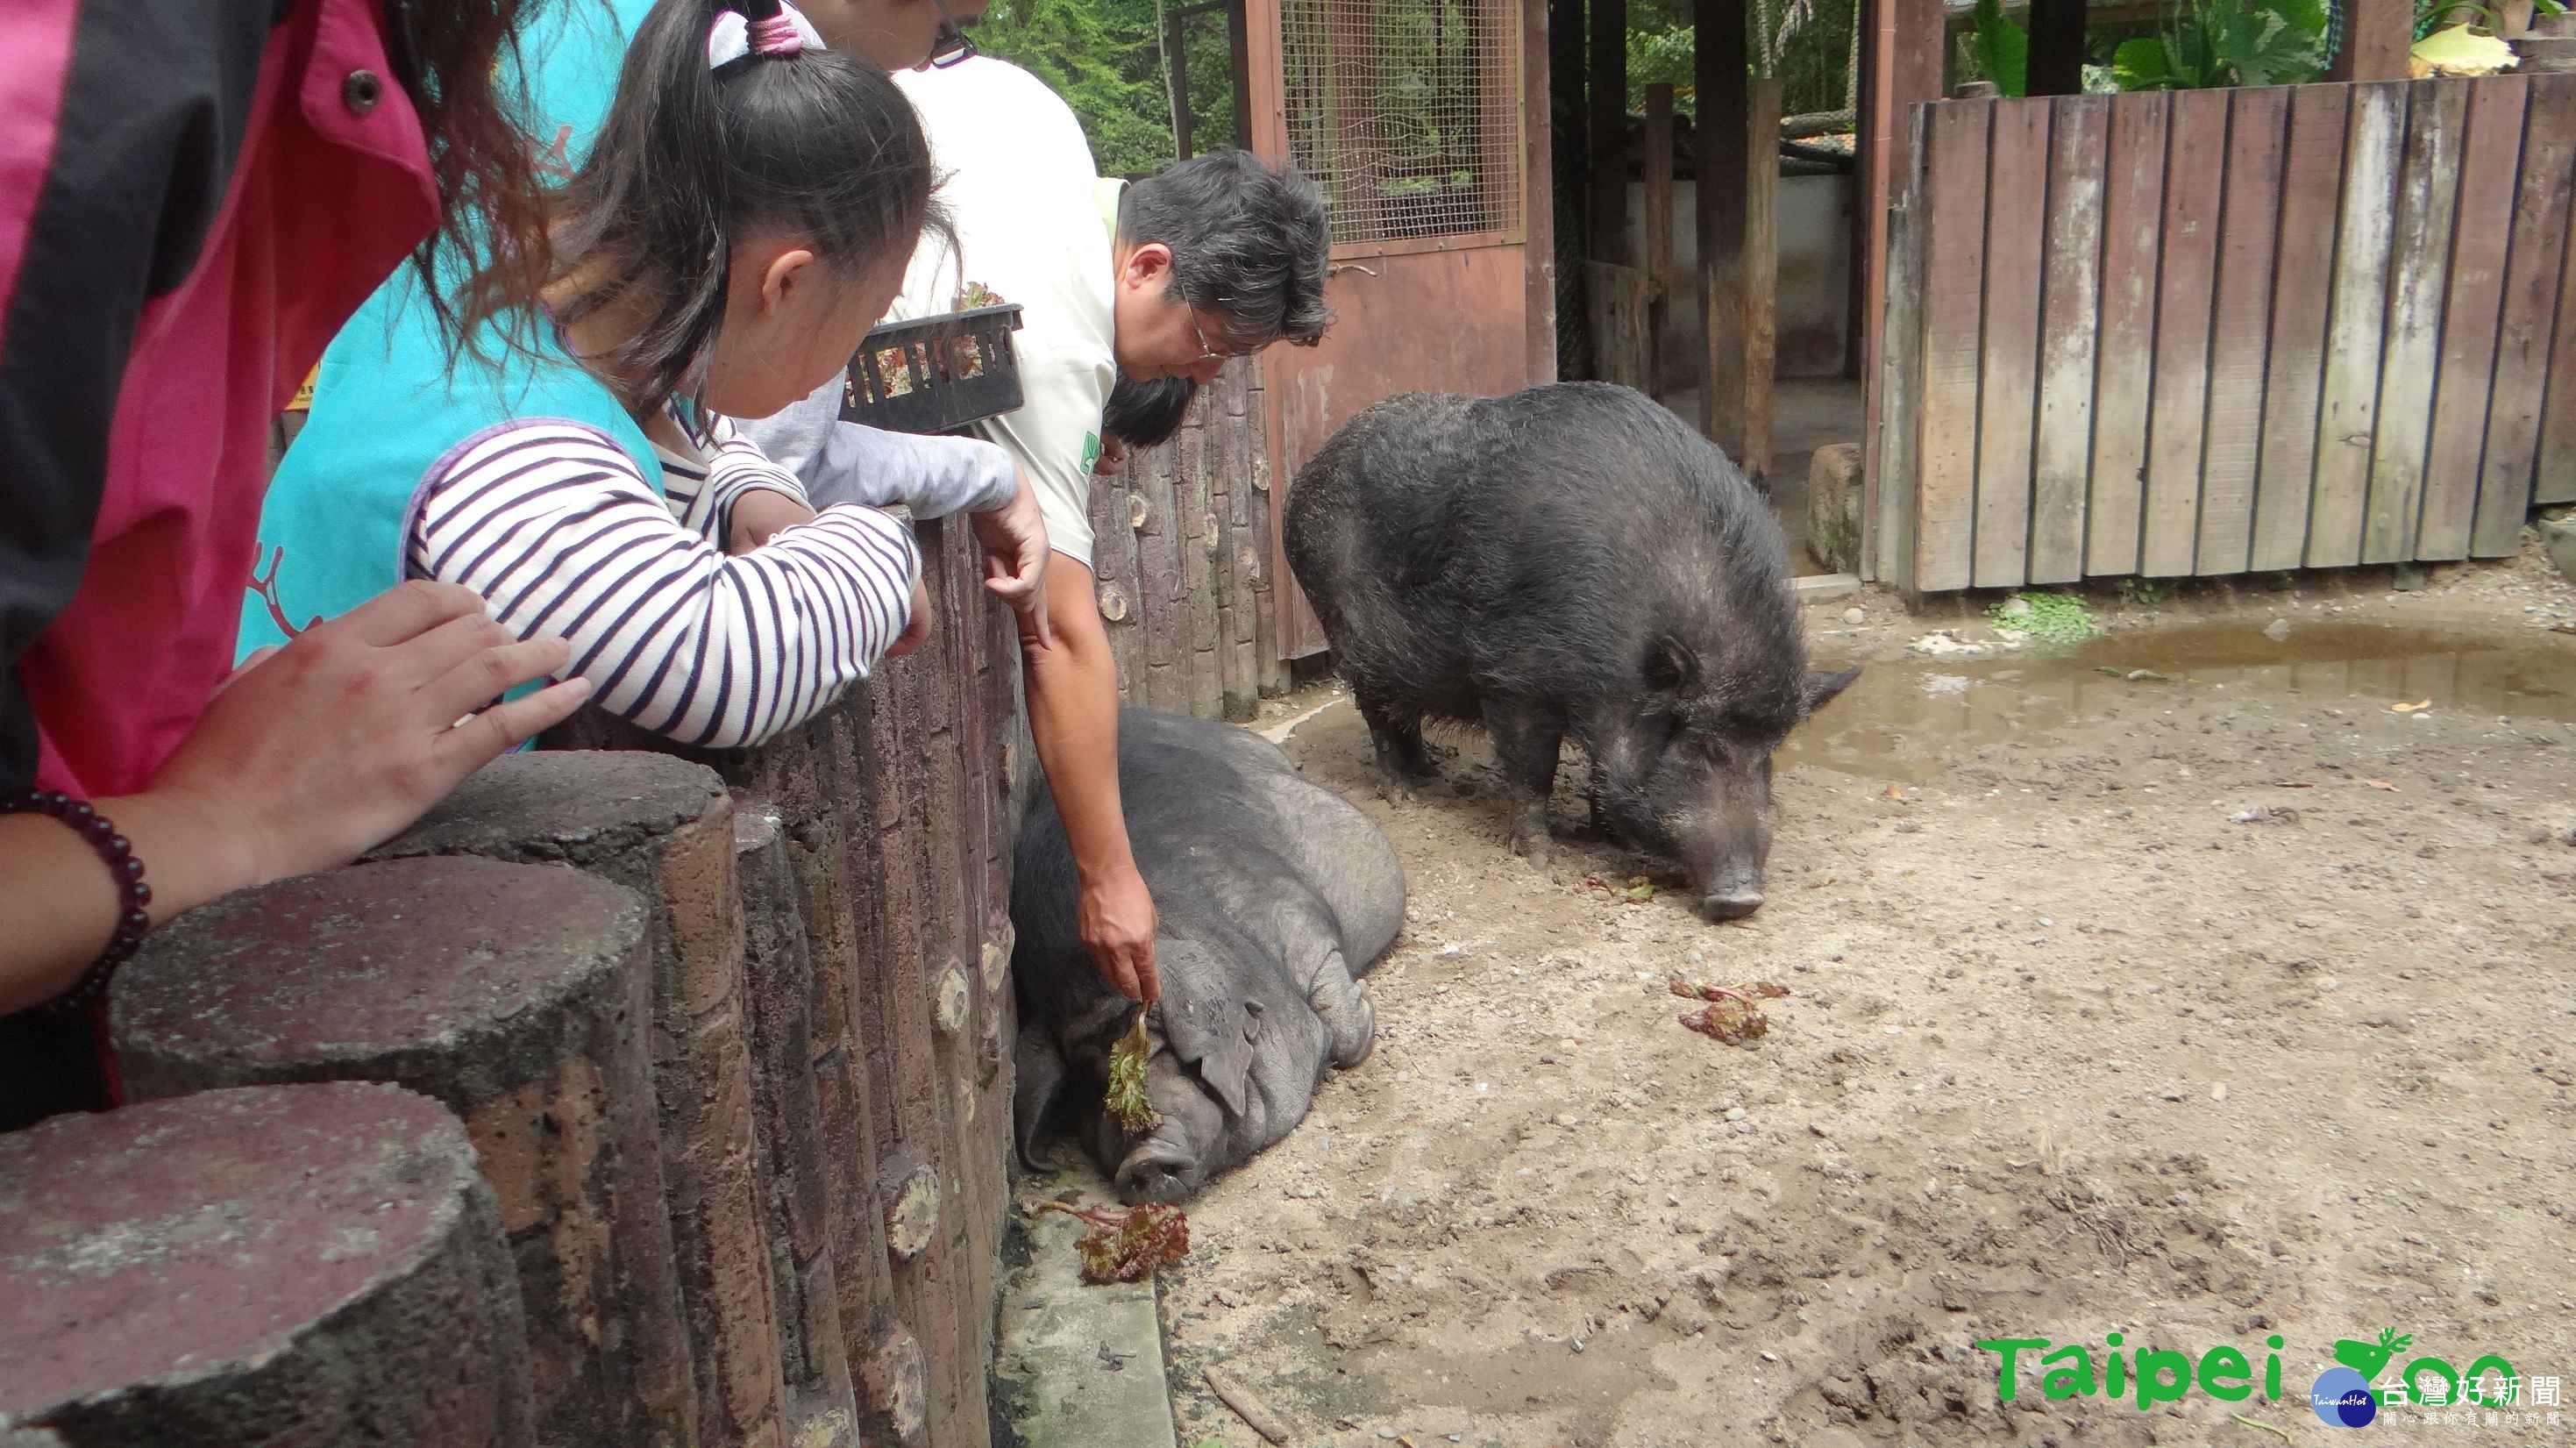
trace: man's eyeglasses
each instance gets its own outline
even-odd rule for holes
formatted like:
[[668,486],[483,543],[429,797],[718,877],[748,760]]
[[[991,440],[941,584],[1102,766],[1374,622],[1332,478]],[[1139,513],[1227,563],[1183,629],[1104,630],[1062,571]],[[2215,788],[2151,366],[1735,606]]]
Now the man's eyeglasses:
[[932,52],[925,63],[930,68],[950,68],[978,54],[976,47],[953,17],[943,0],[932,0],[942,22],[934,39]]
[[1195,308],[1189,308],[1189,314],[1196,339],[1202,350],[1201,360],[1231,360],[1235,358],[1252,355],[1260,351],[1260,347],[1243,348],[1223,350],[1211,345]]

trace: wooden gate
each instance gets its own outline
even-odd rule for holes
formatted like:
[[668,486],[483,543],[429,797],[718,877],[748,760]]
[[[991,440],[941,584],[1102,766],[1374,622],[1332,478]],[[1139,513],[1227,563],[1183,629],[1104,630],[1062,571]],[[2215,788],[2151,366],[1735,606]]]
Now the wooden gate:
[[2567,245],[2576,168],[2576,74],[1938,103],[1914,109],[1913,172],[1891,213],[1874,532],[1868,550],[1882,579],[1926,593],[2132,574],[2169,577],[2509,555],[2531,504],[2576,500],[2576,252]]
[[1331,300],[1340,321],[1316,349],[1272,348],[1262,360],[1272,470],[1273,576],[1281,585],[1281,655],[1300,658],[1327,646],[1320,626],[1286,569],[1278,522],[1288,480],[1345,419],[1384,397],[1416,388],[1493,395],[1554,378],[1554,325],[1543,0],[1248,0],[1254,148],[1268,160],[1292,163],[1325,188],[1333,217]]

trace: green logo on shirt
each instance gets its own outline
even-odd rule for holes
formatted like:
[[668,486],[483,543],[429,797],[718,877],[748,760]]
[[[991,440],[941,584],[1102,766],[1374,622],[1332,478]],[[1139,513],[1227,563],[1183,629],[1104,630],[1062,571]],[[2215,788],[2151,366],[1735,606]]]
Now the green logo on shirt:
[[1082,470],[1087,476],[1094,470],[1101,456],[1102,448],[1100,436],[1096,433],[1086,434],[1082,459]]

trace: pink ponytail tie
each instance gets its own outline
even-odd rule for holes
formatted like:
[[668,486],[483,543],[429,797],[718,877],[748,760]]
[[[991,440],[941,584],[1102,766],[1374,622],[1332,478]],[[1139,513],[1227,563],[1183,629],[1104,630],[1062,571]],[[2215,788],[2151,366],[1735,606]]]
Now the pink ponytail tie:
[[791,56],[801,52],[804,44],[793,23],[783,12],[750,22],[748,34],[749,48],[753,53],[766,56]]
[[[708,62],[711,70],[751,56],[774,58],[792,57],[807,49],[822,50],[825,44],[809,22],[785,0],[738,0],[716,13],[708,37]],[[754,18],[744,12],[761,8],[769,13]]]

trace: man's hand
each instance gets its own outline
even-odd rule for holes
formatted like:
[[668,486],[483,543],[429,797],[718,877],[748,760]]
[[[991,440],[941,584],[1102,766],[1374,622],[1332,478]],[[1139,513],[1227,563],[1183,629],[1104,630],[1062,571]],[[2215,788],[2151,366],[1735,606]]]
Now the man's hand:
[[1158,914],[1141,876],[1131,866],[1083,881],[1078,910],[1078,930],[1105,979],[1126,997],[1151,1006],[1160,997],[1155,951]]
[[1117,475],[1122,469],[1128,450],[1126,444],[1116,436],[1103,436],[1101,444],[1101,451],[1093,467],[1094,476],[1109,477]]
[[968,515],[985,557],[985,588],[1021,616],[1023,637],[1033,638],[1039,648],[1051,648],[1054,643],[1045,578],[1050,550],[1045,526],[1030,483],[1023,476],[1011,501],[1001,509]]
[[774,534],[787,527],[812,521],[818,515],[808,504],[774,489],[763,487],[744,493],[732,503],[728,522],[726,552],[736,557],[766,544]]

